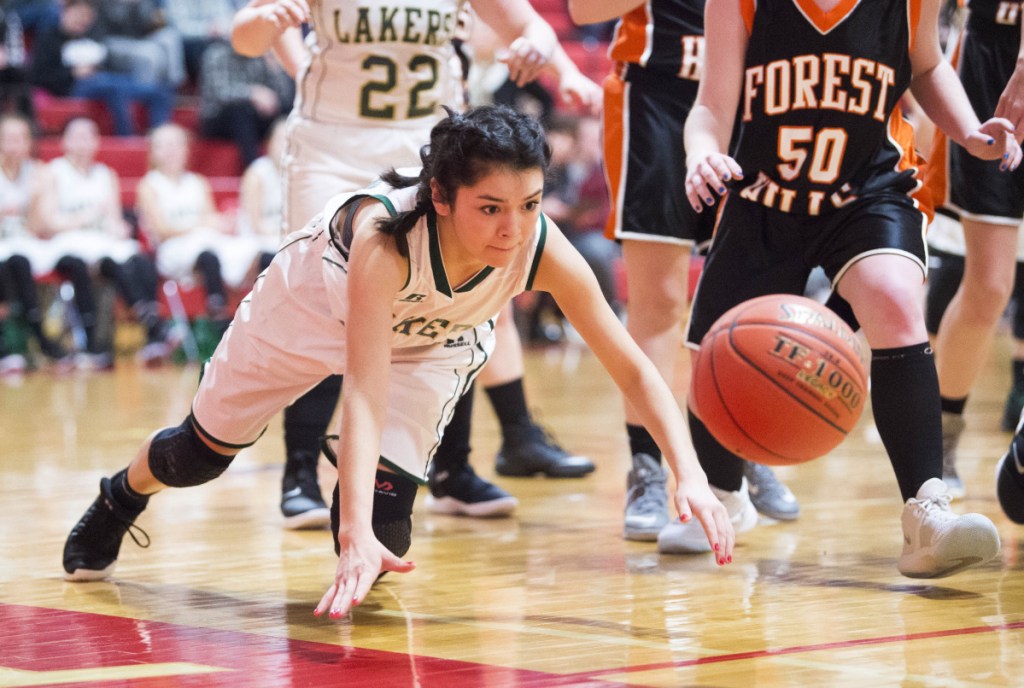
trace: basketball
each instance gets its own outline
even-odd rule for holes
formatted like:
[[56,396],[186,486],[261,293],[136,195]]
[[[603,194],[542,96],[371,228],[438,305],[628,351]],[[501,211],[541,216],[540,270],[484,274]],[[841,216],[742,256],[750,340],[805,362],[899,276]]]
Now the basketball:
[[861,343],[849,326],[837,315],[816,301],[800,296],[775,294],[744,301],[718,319],[703,339],[693,368],[688,403],[691,410],[725,448],[748,460],[769,465],[797,464],[818,458],[836,447],[857,424],[867,396],[867,376],[861,354]]

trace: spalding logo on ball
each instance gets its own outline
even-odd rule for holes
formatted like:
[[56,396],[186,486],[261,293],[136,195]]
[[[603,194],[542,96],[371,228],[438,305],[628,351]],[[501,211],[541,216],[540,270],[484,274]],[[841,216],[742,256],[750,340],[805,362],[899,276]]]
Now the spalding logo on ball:
[[688,402],[693,412],[724,447],[744,458],[768,465],[796,464],[818,458],[836,447],[856,425],[866,400],[867,378],[858,337],[839,316],[815,301],[801,296],[775,294],[752,299],[736,306],[719,318],[702,340],[694,368]]

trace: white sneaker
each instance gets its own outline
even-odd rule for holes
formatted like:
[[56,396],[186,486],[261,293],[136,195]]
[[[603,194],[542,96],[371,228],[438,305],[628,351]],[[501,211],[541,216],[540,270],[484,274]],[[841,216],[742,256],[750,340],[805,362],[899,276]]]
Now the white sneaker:
[[946,412],[942,412],[942,419],[943,480],[948,487],[948,491],[951,499],[959,499],[965,496],[964,484],[957,471],[956,465],[957,461],[957,448],[965,427],[965,420],[962,415]]
[[[665,526],[659,533],[657,539],[658,552],[666,554],[700,553],[712,551],[701,523],[695,517],[684,524],[677,518]],[[749,492],[746,478],[744,478],[740,490],[733,492],[725,491],[712,486],[712,491],[722,502],[730,516],[731,521],[737,534],[751,530],[757,524],[758,514],[749,496]]]
[[913,578],[937,578],[949,576],[971,566],[989,561],[998,554],[1000,547],[999,535],[993,523],[985,516],[974,513],[959,515],[952,513],[948,507],[952,497],[948,487],[940,478],[931,478],[921,486],[916,497],[907,500],[901,518],[904,537],[904,547],[898,562],[898,570],[902,575]]

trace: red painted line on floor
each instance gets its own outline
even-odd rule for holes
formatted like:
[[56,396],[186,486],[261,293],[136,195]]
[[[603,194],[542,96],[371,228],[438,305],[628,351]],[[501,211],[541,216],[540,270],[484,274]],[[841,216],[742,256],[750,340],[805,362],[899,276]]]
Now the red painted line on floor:
[[629,685],[574,674],[570,676],[392,652],[119,617],[0,603],[0,667],[33,672],[64,671],[151,664],[186,663],[223,668],[221,672],[132,679],[62,683],[62,687],[115,688],[279,688],[303,686],[372,686],[376,688],[407,688],[413,684],[426,688],[450,688],[454,686],[513,686],[523,688],[615,688]]
[[637,665],[615,669],[598,670],[578,673],[579,677],[596,678],[600,676],[648,671],[736,661],[768,657],[874,645],[908,642],[920,640],[1024,629],[1024,621],[1011,623],[905,634],[864,638],[805,645],[766,649],[701,657],[688,660]]

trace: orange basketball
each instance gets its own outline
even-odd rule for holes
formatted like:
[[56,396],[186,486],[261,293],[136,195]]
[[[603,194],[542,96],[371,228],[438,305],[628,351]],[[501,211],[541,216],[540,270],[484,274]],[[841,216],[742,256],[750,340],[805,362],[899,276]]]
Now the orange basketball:
[[857,423],[867,398],[867,376],[861,356],[861,344],[852,330],[839,316],[813,300],[799,296],[776,294],[751,299],[733,308],[718,319],[702,340],[692,375],[688,403],[693,412],[724,447],[746,459],[768,465],[785,465],[805,462],[820,457],[836,447]]

